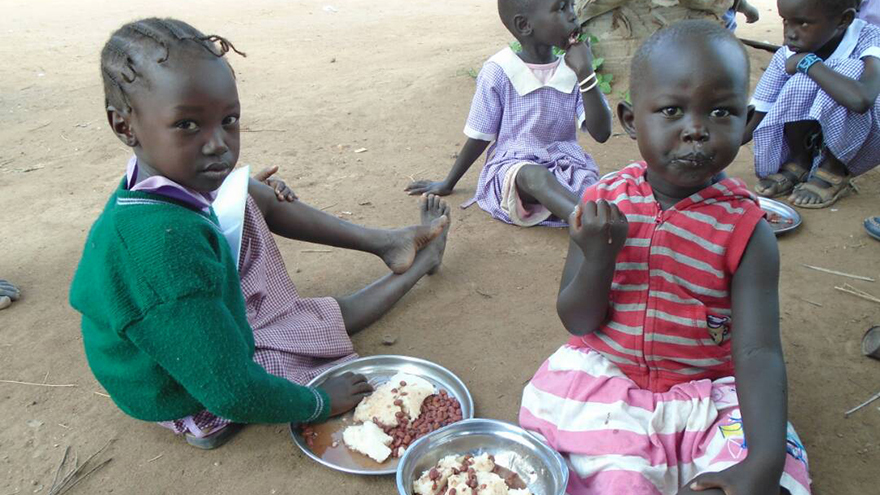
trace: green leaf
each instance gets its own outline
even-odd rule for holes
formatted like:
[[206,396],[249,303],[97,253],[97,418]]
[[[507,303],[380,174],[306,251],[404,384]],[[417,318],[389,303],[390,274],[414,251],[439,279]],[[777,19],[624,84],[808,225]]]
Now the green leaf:
[[590,35],[589,36],[589,40],[591,45],[599,42],[599,40],[596,36]]
[[602,82],[599,84],[599,88],[603,94],[609,94],[612,92],[612,88],[610,84],[606,82]]
[[592,66],[594,71],[598,69],[603,64],[605,59],[601,57],[593,59]]

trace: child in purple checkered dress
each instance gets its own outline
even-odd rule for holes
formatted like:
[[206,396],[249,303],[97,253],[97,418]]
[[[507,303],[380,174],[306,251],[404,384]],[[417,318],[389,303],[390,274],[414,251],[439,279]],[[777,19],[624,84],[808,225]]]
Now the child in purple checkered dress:
[[[411,194],[432,193],[447,196],[473,163],[489,147],[487,162],[481,173],[473,202],[499,220],[521,226],[537,225],[563,227],[584,189],[597,181],[597,166],[577,143],[577,129],[587,130],[597,142],[606,142],[611,132],[611,112],[598,87],[589,45],[579,41],[580,29],[572,0],[498,0],[499,15],[504,24],[522,45],[521,53],[506,47],[487,61],[478,75],[476,91],[464,131],[468,138],[446,179],[436,182],[421,180],[413,182],[405,190]],[[562,59],[554,54],[554,47],[568,50]]]
[[[220,186],[232,172],[239,158],[240,106],[234,73],[224,55],[235,47],[221,36],[207,36],[180,20],[151,18],[128,23],[113,33],[101,52],[106,111],[112,132],[134,153],[126,174],[91,231],[70,292],[72,305],[82,313],[83,342],[92,371],[119,407],[134,418],[156,422],[186,436],[189,443],[202,449],[221,446],[245,423],[315,422],[351,409],[373,389],[362,375],[349,373],[329,379],[316,388],[303,385],[332,365],[356,357],[349,336],[378,320],[423,277],[436,271],[441,264],[449,223],[449,206],[433,194],[420,198],[421,225],[392,230],[372,229],[350,224],[298,201],[282,184],[274,190],[254,178],[238,189],[240,224],[222,222],[212,207]],[[289,276],[275,241],[274,235],[377,254],[392,272],[353,294],[341,297],[301,298]]]
[[756,111],[745,132],[744,144],[754,138],[755,167],[760,183],[755,187],[758,194],[768,197],[787,195],[793,205],[804,208],[823,208],[831,205],[850,190],[852,177],[865,173],[880,163],[880,28],[856,18],[858,0],[778,0],[779,13],[784,22],[785,45],[775,55],[757,87],[752,101]]

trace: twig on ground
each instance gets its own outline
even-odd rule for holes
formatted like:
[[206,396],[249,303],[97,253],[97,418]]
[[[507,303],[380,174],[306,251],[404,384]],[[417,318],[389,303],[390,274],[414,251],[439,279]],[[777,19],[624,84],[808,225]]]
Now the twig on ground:
[[333,250],[315,249],[306,249],[299,251],[302,253],[331,253],[332,251]]
[[66,474],[59,482],[57,478],[59,473],[61,472],[68,458],[70,447],[68,446],[56,472],[55,479],[48,493],[50,495],[60,495],[67,492],[94,472],[108,464],[113,458],[109,458],[80,476],[80,474],[89,463],[93,459],[107,448],[116,439],[110,439],[103,447],[93,454],[81,465],[78,462],[78,455],[75,455],[73,463],[73,469]]
[[9,380],[0,380],[0,383],[5,383],[22,385],[31,386],[54,387],[77,387],[77,384],[56,384],[36,383],[19,381]]
[[880,399],[880,391],[861,404],[845,412],[845,417],[849,417],[850,415],[867,406],[876,400]]
[[835,289],[875,303],[880,303],[880,298],[861,290],[854,287],[849,284],[843,284],[843,286],[834,286]]
[[320,208],[320,211],[324,211],[337,205],[338,205],[338,203],[334,203],[327,206]]
[[45,376],[44,375],[44,380],[42,382],[43,386],[44,385],[47,383],[50,372],[48,370]]
[[147,463],[150,463],[159,459],[164,456],[164,453],[160,453],[160,454],[148,460]]
[[32,132],[46,127],[50,125],[51,123],[51,121],[50,121],[46,123],[34,128],[27,132]]
[[875,279],[868,277],[857,275],[850,274],[815,266],[804,264],[801,265],[804,267],[815,270],[827,273],[841,276],[864,281],[871,282],[875,282]]
[[70,142],[72,141],[63,134],[64,133],[60,133],[61,138],[68,142]]
[[93,393],[96,395],[109,398],[111,397],[107,394],[95,391]]
[[816,302],[803,298],[798,297],[798,299],[809,304],[813,305],[817,307],[822,307],[824,306],[820,303]]
[[771,52],[775,52],[779,50],[780,46],[777,45],[759,41],[742,38],[740,38],[740,41],[747,46]]
[[492,298],[493,296],[492,294],[485,292],[479,289],[475,289],[475,292],[478,294],[487,298]]

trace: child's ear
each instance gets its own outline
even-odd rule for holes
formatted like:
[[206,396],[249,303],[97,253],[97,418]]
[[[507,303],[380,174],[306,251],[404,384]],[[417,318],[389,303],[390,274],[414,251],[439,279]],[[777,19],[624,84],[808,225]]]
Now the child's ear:
[[519,38],[520,36],[527,37],[531,35],[533,31],[533,29],[529,20],[526,16],[522,15],[517,15],[513,17],[513,22],[512,24],[517,35],[519,35],[515,37]]
[[857,16],[857,12],[855,8],[849,8],[844,11],[842,15],[841,21],[839,25],[840,28],[847,29]]
[[131,110],[120,110],[111,105],[107,105],[107,116],[109,125],[118,138],[126,145],[130,147],[134,147],[138,145],[137,139],[130,124]]
[[636,130],[634,124],[634,110],[633,112],[632,104],[626,101],[621,101],[618,106],[617,110],[618,118],[625,131],[632,139],[636,139]]

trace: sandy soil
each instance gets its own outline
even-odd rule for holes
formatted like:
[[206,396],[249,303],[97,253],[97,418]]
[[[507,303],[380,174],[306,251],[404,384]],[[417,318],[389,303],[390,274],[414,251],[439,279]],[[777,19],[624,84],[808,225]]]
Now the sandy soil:
[[[393,493],[393,479],[346,476],[312,463],[290,442],[286,425],[252,425],[224,449],[203,454],[159,427],[127,418],[104,395],[88,369],[80,342],[79,317],[67,304],[67,291],[87,231],[122,173],[128,151],[109,133],[103,112],[97,53],[108,34],[126,20],[148,15],[174,15],[232,39],[248,58],[234,57],[244,110],[243,162],[256,165],[279,164],[282,175],[305,201],[351,220],[378,226],[395,226],[416,221],[416,201],[400,192],[412,177],[443,177],[463,140],[462,129],[475,82],[467,74],[509,40],[491,2],[474,0],[435,2],[334,0],[329,13],[324,0],[176,1],[6,1],[0,25],[0,57],[5,63],[0,90],[0,274],[22,286],[24,298],[0,315],[0,379],[77,386],[47,387],[0,383],[0,493],[46,493],[65,447],[72,446],[82,459],[113,439],[117,441],[101,456],[113,461],[74,489],[76,493],[333,493],[346,494]],[[354,339],[360,354],[397,353],[428,358],[453,370],[467,383],[476,399],[477,415],[515,422],[522,386],[544,358],[566,339],[553,305],[566,247],[566,231],[546,229],[522,230],[496,222],[476,207],[456,211],[442,275],[424,281],[381,322]],[[877,285],[806,270],[805,263],[878,278],[880,245],[863,234],[861,219],[879,212],[880,173],[860,179],[862,193],[831,210],[805,212],[801,230],[782,239],[782,326],[790,385],[790,416],[809,450],[817,494],[876,493],[880,448],[880,411],[876,404],[845,420],[842,413],[876,392],[880,364],[860,356],[859,341],[868,326],[880,323],[880,306],[833,290],[843,281],[880,295]],[[308,295],[344,294],[385,273],[380,260],[352,252],[310,253],[302,243],[280,244],[295,282]],[[637,158],[635,143],[618,134],[605,145],[582,140],[606,172]],[[770,0],[759,0],[764,21],[740,28],[742,36],[777,41],[781,32]],[[478,171],[472,169],[451,199],[456,206],[471,196]],[[729,170],[753,183],[748,149]],[[755,82],[770,55],[752,51]],[[383,334],[400,337],[394,348],[382,346]]]

